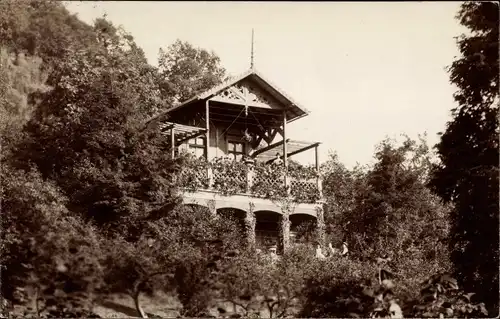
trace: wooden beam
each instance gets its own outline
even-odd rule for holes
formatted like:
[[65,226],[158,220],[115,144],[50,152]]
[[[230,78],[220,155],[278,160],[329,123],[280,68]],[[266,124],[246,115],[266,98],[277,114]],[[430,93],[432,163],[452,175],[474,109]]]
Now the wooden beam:
[[210,128],[210,124],[209,119],[210,121],[209,112],[209,101],[208,99],[205,103],[205,123],[206,129],[205,134],[206,138],[205,143],[205,149],[206,159],[208,160],[210,159],[209,154],[209,148]]
[[190,139],[197,137],[204,134],[205,132],[204,128],[203,130],[200,130],[200,131],[188,136],[181,139],[177,141],[177,144],[181,144],[189,140]]
[[[270,141],[268,135],[267,137],[267,132],[262,130],[261,128],[257,126],[258,127],[253,127],[252,130],[254,133],[258,134],[260,138],[265,140],[268,145],[270,145],[272,141],[271,139]],[[259,142],[260,144],[260,141]]]
[[[283,140],[287,140],[287,142],[288,142],[286,134],[287,119],[286,118],[286,111],[284,111],[283,114],[283,130],[282,128],[283,134]],[[283,143],[283,158],[285,170],[288,166],[287,159],[288,154],[287,153],[287,143]]]
[[276,127],[275,130],[276,133],[279,133],[283,138],[284,136],[284,135],[283,131],[281,127]]
[[270,138],[269,136],[270,141],[274,140],[274,139],[278,133],[278,130],[276,129],[272,130],[271,129]]
[[[230,113],[239,113],[245,105],[244,103],[238,104],[228,103],[211,100],[211,110],[219,110],[224,111]],[[249,103],[249,108],[252,113],[256,115],[261,115],[275,118],[281,122],[281,116],[282,112],[280,110],[272,109],[265,107],[253,106]]]
[[308,150],[312,148],[317,147],[320,143],[318,142],[313,144],[312,144],[298,150],[289,153],[286,155],[290,157],[297,154]]
[[[211,101],[235,106],[240,106],[245,104],[245,100],[241,99],[233,99],[224,97],[214,96],[216,97],[210,98]],[[261,102],[251,101],[247,102],[250,107],[263,109],[267,109],[270,107],[266,104]]]
[[[254,152],[249,156],[254,157],[262,153],[274,148],[283,144],[286,144],[284,139],[273,144],[271,144],[259,150],[254,151]],[[290,140],[286,140],[287,143]]]
[[[320,142],[317,142],[310,145],[308,145],[302,148],[295,151],[291,152],[287,154],[287,157],[290,157],[297,154],[308,150],[314,147],[315,147],[319,146]],[[277,159],[279,157],[275,157],[271,159],[267,161],[265,162],[268,163],[269,163]],[[320,162],[316,163],[319,164],[319,163]],[[279,156],[282,157],[284,156]],[[316,158],[318,158],[317,156]],[[318,166],[319,168],[319,165]]]
[[255,121],[250,120],[250,121],[245,122],[244,120],[236,120],[235,122],[234,118],[226,117],[227,118],[215,116],[214,115],[211,111],[211,121],[214,122],[229,123],[234,125],[258,127],[261,126],[270,126],[270,124],[266,123],[262,123],[264,124],[260,125]]
[[263,139],[260,135],[258,138],[254,138],[254,142],[253,140],[251,145],[253,149],[257,148],[258,147],[260,143]]
[[319,173],[319,152],[318,148],[319,144],[315,145],[315,164],[316,172]]
[[246,101],[246,95],[244,91],[243,95],[239,90],[234,87],[230,87],[229,90],[235,94],[237,96],[244,101]]
[[163,132],[164,132],[170,129],[176,125],[172,123],[168,123],[170,124],[160,124],[160,131]]
[[174,159],[175,157],[175,129],[173,126],[170,130],[171,140],[171,158]]
[[264,140],[265,140],[268,145],[269,145],[272,143],[272,139],[271,139],[269,135],[268,137],[268,131],[266,130],[263,134],[263,136],[262,134]]

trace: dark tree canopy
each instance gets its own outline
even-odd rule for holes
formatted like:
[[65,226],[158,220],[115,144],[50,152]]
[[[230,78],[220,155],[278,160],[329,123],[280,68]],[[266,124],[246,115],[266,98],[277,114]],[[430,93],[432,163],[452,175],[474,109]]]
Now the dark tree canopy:
[[0,44],[8,47],[16,53],[22,52],[33,56],[37,56],[43,59],[46,63],[45,67],[50,67],[54,65],[69,53],[68,48],[72,47],[79,48],[83,48],[96,41],[95,34],[90,26],[78,19],[76,15],[71,15],[61,2],[48,0],[39,0],[17,1],[7,0],[0,2]]
[[470,34],[460,36],[457,42],[461,55],[449,68],[450,81],[459,88],[454,97],[459,106],[452,111],[452,120],[447,123],[446,131],[442,134],[440,142],[436,145],[441,164],[435,168],[432,185],[436,192],[445,200],[454,203],[452,238],[452,257],[458,277],[466,287],[489,299],[491,305],[498,306],[498,297],[499,197],[498,103],[499,73],[498,55],[499,45],[499,8],[496,2],[468,2],[463,4],[457,17],[462,25],[469,29]]
[[25,127],[26,137],[16,154],[19,165],[28,162],[34,163],[42,175],[55,181],[69,199],[71,210],[102,225],[111,223],[124,234],[135,227],[133,220],[140,220],[172,203],[169,195],[173,192],[171,174],[176,167],[168,158],[165,148],[166,139],[157,131],[144,130],[144,122],[163,105],[156,79],[155,69],[146,63],[141,51],[137,49],[131,38],[117,33],[113,25],[103,20],[97,20],[96,27],[99,31],[99,43],[84,50],[75,50],[55,67],[49,78],[54,88],[40,96],[40,103],[33,117]]
[[164,80],[163,87],[163,94],[173,98],[173,103],[183,102],[192,97],[196,94],[208,89],[222,82],[225,76],[225,70],[220,64],[220,58],[213,52],[209,52],[203,49],[195,47],[189,43],[178,40],[168,47],[166,51],[160,49],[158,62],[161,74]]

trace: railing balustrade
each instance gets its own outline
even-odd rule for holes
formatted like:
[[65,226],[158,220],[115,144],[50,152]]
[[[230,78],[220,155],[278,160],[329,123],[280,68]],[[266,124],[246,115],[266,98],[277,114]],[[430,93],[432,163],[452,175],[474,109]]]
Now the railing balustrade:
[[242,162],[238,162],[228,159],[218,158],[209,163],[201,159],[195,160],[191,160],[182,171],[180,184],[187,189],[196,190],[210,190],[217,191],[224,195],[235,194],[243,194],[258,197],[271,198],[284,196],[288,194],[295,198],[299,202],[315,202],[321,198],[321,179],[312,168],[306,167],[295,167],[289,170],[287,175],[287,188],[285,185],[285,169],[282,165],[274,164],[265,165],[261,163],[253,164],[246,164]]

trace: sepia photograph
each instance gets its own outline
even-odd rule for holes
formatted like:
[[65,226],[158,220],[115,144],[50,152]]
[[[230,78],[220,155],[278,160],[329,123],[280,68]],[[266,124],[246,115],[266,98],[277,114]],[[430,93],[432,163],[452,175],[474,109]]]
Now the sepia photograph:
[[498,318],[500,297],[499,152],[499,1],[344,2],[202,1],[100,1],[0,0],[0,318],[55,318]]

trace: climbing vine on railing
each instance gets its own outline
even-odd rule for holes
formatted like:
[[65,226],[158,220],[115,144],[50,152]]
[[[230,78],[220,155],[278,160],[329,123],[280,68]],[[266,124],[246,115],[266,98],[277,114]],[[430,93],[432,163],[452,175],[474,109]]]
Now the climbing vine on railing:
[[229,158],[216,158],[210,164],[212,168],[213,176],[213,188],[224,195],[232,195],[238,193],[245,193],[247,186],[247,165],[242,162],[236,161]]
[[[180,176],[180,185],[190,191],[195,191],[201,189],[213,189],[223,195],[245,194],[275,200],[291,196],[294,202],[312,203],[321,198],[317,185],[317,174],[314,168],[294,163],[289,164],[287,178],[289,191],[285,187],[285,169],[282,164],[275,163],[267,164],[260,162],[249,164],[227,158],[216,158],[208,163],[204,158],[197,158],[192,155],[185,155],[185,161]],[[211,172],[212,185],[209,184],[209,168]]]
[[205,189],[209,187],[208,171],[209,163],[202,157],[198,158],[192,154],[186,153],[188,154],[183,154],[183,166],[179,175],[179,185],[191,191],[196,191],[200,189]]
[[294,162],[290,162],[287,169],[288,173],[288,176],[293,177],[291,178],[306,180],[314,179],[319,175],[316,171],[315,167],[302,165]]
[[320,194],[319,190],[317,186],[317,180],[318,174],[314,166],[304,166],[297,163],[291,162],[288,167],[287,174],[290,180],[289,184],[290,186],[290,195],[295,198],[296,202],[312,203],[320,199]]
[[274,164],[272,163],[267,165],[263,163],[255,163],[253,170],[253,181],[251,189],[251,193],[256,196],[273,199],[281,198],[287,196],[287,192],[285,188],[284,181],[285,171],[283,165],[279,164]]

